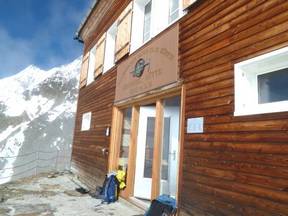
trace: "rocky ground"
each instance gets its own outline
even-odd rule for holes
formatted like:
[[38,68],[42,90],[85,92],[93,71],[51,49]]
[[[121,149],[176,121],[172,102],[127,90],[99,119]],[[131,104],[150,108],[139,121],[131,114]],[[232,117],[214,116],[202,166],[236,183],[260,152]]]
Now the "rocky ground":
[[101,204],[101,200],[96,199],[87,194],[81,194],[74,189],[80,187],[72,181],[74,176],[68,172],[64,174],[53,175],[43,174],[35,177],[22,179],[21,180],[5,184],[0,186],[0,215],[7,216],[13,215],[18,216],[67,216],[91,216],[95,215],[100,216],[139,216],[143,215],[143,211],[124,201],[119,201],[115,203],[107,205],[108,204]]

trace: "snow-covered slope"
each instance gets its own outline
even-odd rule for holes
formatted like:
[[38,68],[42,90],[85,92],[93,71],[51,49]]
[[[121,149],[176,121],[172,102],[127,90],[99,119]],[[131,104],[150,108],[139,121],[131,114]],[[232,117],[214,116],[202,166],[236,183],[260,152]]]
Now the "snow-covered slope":
[[4,79],[0,80],[0,184],[19,177],[26,176],[53,168],[63,169],[69,166],[74,123],[78,89],[78,77],[81,64],[81,57],[69,64],[46,71],[40,69],[32,65],[15,75]]

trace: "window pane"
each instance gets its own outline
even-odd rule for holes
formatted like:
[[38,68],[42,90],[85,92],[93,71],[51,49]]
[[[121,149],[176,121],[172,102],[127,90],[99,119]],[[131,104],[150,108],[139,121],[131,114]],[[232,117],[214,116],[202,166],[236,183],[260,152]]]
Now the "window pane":
[[94,77],[95,63],[96,47],[95,45],[91,50],[89,56],[89,64],[88,69],[87,84],[88,85],[94,81]]
[[284,69],[260,75],[258,75],[258,103],[261,104],[275,102],[288,100],[288,68],[287,68],[285,69]]
[[103,73],[107,72],[108,70],[114,66],[115,56],[115,46],[116,42],[117,26],[116,21],[109,29],[106,35],[105,53],[104,64],[104,68]]
[[179,15],[179,0],[170,0],[169,11],[169,23],[170,23],[177,19]]
[[161,179],[164,180],[168,180],[168,165],[169,159],[170,141],[170,117],[165,117],[164,120],[164,128],[162,152],[162,160],[161,175]]
[[161,172],[160,193],[165,194],[175,197],[176,195],[177,183],[178,165],[179,129],[180,104],[180,96],[175,96],[177,97],[168,98],[164,100],[164,120],[163,131],[162,148],[161,155],[162,153],[161,168]]
[[150,32],[151,20],[151,1],[145,5],[144,12],[144,21],[143,38],[143,42],[144,42],[148,40],[149,40],[150,36]]
[[132,110],[133,109],[129,108],[125,110],[124,111],[123,126],[122,133],[122,137],[120,149],[119,162],[119,168],[125,171],[127,171],[126,170],[128,166],[128,158],[129,152],[130,136],[131,126]]
[[144,174],[144,178],[152,178],[152,167],[153,159],[154,141],[154,137],[155,121],[155,117],[148,117],[147,120],[147,127],[146,138],[145,155]]

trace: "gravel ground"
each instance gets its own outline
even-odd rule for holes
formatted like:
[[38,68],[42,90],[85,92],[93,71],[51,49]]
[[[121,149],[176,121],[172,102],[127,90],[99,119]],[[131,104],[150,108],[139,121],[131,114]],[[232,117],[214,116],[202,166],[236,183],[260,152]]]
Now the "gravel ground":
[[0,185],[0,216],[39,216],[37,215],[46,216],[91,216],[95,215],[104,216],[143,216],[143,211],[125,201],[119,201],[115,203],[107,205],[108,204],[101,204],[101,200],[96,199],[84,193],[84,195],[74,190],[78,187],[72,180],[73,174],[59,174],[50,176],[48,175],[42,175],[31,178],[27,178],[17,181],[2,185]]

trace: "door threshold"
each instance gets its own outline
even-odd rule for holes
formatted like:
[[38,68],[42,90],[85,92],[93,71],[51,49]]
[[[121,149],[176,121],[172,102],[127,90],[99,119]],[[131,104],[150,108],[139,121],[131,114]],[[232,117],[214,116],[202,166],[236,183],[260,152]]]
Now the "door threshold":
[[151,201],[149,200],[142,200],[135,197],[131,197],[130,196],[129,201],[135,205],[136,206],[146,211],[150,206]]
[[144,214],[145,213],[147,209],[140,207],[142,206],[137,205],[131,200],[129,198],[127,199],[128,198],[119,197],[119,202],[125,203],[126,205],[132,207],[130,208],[135,208],[139,209],[140,213],[142,210],[143,216]]

